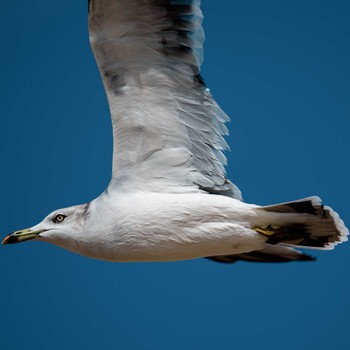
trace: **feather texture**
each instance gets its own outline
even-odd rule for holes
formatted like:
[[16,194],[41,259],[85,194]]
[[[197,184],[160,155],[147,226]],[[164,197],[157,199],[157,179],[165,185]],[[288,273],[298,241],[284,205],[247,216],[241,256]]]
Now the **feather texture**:
[[224,139],[227,132],[225,124],[229,119],[215,101],[200,75],[200,68],[203,58],[203,48],[204,34],[202,26],[203,17],[200,8],[200,1],[178,0],[174,1],[156,0],[89,0],[89,25],[91,45],[100,71],[110,106],[114,137],[113,168],[111,186],[115,185],[128,191],[135,188],[163,192],[190,192],[204,190],[241,199],[241,193],[227,178],[225,172],[226,159],[223,153],[228,147]]

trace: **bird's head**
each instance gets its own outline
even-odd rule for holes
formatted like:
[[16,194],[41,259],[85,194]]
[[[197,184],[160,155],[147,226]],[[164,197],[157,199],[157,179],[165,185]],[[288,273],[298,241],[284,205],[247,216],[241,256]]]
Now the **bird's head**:
[[8,244],[18,243],[29,240],[36,239],[51,242],[55,244],[62,245],[66,242],[70,242],[71,245],[83,232],[85,220],[89,206],[88,204],[84,204],[56,210],[45,217],[43,221],[33,227],[17,231],[14,232],[6,236],[2,242],[3,245]]

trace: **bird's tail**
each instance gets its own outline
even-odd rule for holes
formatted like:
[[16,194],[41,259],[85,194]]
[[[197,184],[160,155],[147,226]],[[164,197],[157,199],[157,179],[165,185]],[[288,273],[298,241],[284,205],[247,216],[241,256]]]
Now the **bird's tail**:
[[322,205],[320,198],[316,197],[307,198],[291,202],[268,206],[260,207],[256,209],[258,215],[257,220],[257,224],[253,227],[255,231],[267,237],[267,244],[274,245],[282,243],[288,245],[314,249],[333,249],[336,244],[347,241],[349,232],[340,218],[338,214],[329,207]]

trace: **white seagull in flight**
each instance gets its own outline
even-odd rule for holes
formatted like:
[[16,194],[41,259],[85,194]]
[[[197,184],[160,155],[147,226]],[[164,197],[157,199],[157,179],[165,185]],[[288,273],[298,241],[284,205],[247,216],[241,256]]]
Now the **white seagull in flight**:
[[112,178],[108,187],[99,197],[88,203],[54,211],[40,223],[28,229],[17,231],[5,237],[3,244],[17,243],[33,239],[50,242],[73,252],[93,258],[116,262],[145,261],[170,261],[208,257],[216,261],[229,262],[240,260],[272,262],[313,259],[295,248],[332,249],[335,245],[347,240],[348,231],[339,217],[330,207],[323,206],[318,196],[267,207],[243,203],[239,189],[225,176],[226,159],[223,153],[228,147],[223,136],[228,133],[225,124],[229,119],[215,101],[200,74],[204,36],[200,0],[89,0],[89,21],[90,41],[108,98],[113,126],[114,145]]

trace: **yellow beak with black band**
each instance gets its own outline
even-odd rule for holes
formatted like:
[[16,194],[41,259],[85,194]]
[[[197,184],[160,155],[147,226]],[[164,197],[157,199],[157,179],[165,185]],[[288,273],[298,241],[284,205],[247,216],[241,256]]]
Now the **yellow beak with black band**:
[[29,229],[20,230],[6,236],[2,242],[2,245],[18,243],[29,240],[39,238],[39,234],[47,230],[40,230],[34,231],[28,228]]

